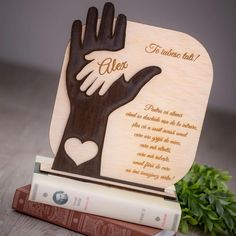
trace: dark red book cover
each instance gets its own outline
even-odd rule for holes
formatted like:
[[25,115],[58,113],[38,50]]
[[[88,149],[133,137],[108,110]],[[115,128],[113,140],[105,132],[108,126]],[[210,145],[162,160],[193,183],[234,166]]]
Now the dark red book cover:
[[103,217],[66,209],[64,208],[52,206],[45,204],[29,201],[28,198],[30,190],[30,185],[28,185],[17,189],[16,190],[13,201],[12,208],[20,212],[43,220],[60,226],[89,236],[153,236],[157,234],[163,230],[140,225],[125,222]]

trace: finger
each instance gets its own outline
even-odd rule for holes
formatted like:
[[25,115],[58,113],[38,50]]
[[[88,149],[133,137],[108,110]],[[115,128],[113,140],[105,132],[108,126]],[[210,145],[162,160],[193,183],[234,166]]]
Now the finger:
[[116,50],[123,48],[124,48],[125,43],[126,29],[127,23],[127,19],[125,15],[121,14],[117,17],[117,18],[115,26],[114,35],[113,34],[114,42],[114,46],[115,44],[117,48]]
[[94,82],[89,88],[86,92],[87,95],[90,96],[104,83],[104,80],[97,78]]
[[92,72],[90,64],[88,64],[77,74],[76,78],[77,80],[81,80],[86,76]]
[[98,58],[100,54],[101,56],[101,51],[94,51],[90,53],[85,55],[85,59],[89,61],[91,61],[97,58],[97,56]]
[[96,40],[97,36],[96,34],[97,30],[97,26],[98,12],[96,8],[94,7],[90,7],[88,11],[86,22],[85,34],[83,44],[85,49],[90,49],[90,48]]
[[86,91],[89,87],[89,85],[90,87],[93,83],[97,78],[98,77],[94,77],[92,72],[85,80],[80,87],[81,91]]
[[99,95],[102,96],[107,92],[110,87],[111,87],[112,83],[108,83],[107,82],[103,83],[103,84],[100,90],[99,91]]
[[113,23],[114,17],[114,5],[111,3],[109,2],[105,4],[104,7],[101,20],[99,31],[98,38],[100,41],[104,42],[104,40],[110,39],[112,36]]
[[70,55],[69,59],[71,63],[78,61],[78,59],[79,53],[82,47],[81,39],[82,29],[82,24],[80,20],[75,20],[72,25],[71,36],[70,51]]

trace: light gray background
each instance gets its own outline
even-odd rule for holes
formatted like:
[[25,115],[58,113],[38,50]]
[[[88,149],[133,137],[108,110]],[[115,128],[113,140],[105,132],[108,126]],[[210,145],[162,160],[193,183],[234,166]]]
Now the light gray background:
[[[212,59],[214,70],[214,81],[209,103],[210,107],[236,112],[236,59],[236,35],[235,31],[236,13],[236,0],[230,0],[225,1],[219,0],[201,0],[203,1],[191,0],[115,0],[112,1],[115,5],[117,13],[123,13],[127,15],[129,20],[184,32],[189,34],[198,39],[207,49]],[[75,19],[80,19],[85,22],[87,8],[94,5],[101,11],[105,1],[101,0],[97,1],[75,0],[23,0],[19,1],[15,0],[0,0],[0,59],[54,71],[59,73],[64,55],[64,50],[69,39],[71,23]]]

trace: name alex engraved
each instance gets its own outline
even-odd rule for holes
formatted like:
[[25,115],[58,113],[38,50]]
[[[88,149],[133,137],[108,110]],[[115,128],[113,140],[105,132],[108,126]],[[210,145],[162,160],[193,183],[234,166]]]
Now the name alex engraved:
[[97,63],[99,67],[99,74],[102,75],[107,74],[111,74],[112,72],[124,70],[127,68],[128,68],[128,63],[127,61],[119,62],[115,59],[108,57],[109,58],[105,58],[101,63],[99,62]]

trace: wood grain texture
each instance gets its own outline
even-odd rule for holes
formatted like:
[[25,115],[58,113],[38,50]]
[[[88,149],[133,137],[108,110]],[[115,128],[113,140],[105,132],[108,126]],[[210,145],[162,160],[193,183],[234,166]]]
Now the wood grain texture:
[[[24,185],[29,184],[32,176],[36,154],[48,156],[53,156],[49,144],[48,135],[48,131],[58,80],[58,75],[30,68],[7,64],[0,62],[0,69],[0,154],[0,236],[21,236],[30,235],[25,232],[31,232],[31,235],[39,236],[54,235],[66,236],[68,235],[75,236],[79,234],[66,230],[54,225],[17,213],[11,209],[12,200],[16,188]],[[235,157],[236,149],[236,124],[235,126],[236,115],[210,110],[207,114],[197,154],[196,161],[214,166],[223,170],[228,170],[234,178],[229,184],[231,191],[236,192],[236,175],[235,171],[236,161]],[[203,232],[194,232],[187,234],[193,236],[199,235],[204,236]]]
[[[114,12],[106,11],[105,5],[101,23],[95,24],[97,19],[89,10],[86,26],[82,27],[81,22],[74,23],[72,27],[71,42],[68,46],[65,55],[50,130],[50,141],[55,157],[52,169],[70,173],[127,184],[145,188],[165,188],[175,183],[183,177],[190,168],[194,160],[204,118],[213,77],[213,72],[210,58],[206,50],[198,41],[187,34],[133,22],[122,20],[123,29],[119,39],[121,43],[118,47],[110,33],[113,23],[106,23],[109,25],[106,40],[101,45],[100,31],[104,25],[104,17],[109,17],[108,22],[113,21]],[[105,49],[115,50],[113,61],[126,61],[128,66],[117,80],[112,81],[114,70],[109,72],[97,91],[90,95],[82,88],[87,79],[93,74],[97,78],[95,82],[99,80],[102,75],[98,66],[103,61],[110,58],[110,53]],[[72,138],[76,138],[83,143],[90,141],[98,145],[98,152],[94,158],[87,158],[85,162],[78,165],[68,154],[65,150],[65,141]],[[87,31],[91,29],[96,32],[95,25],[99,27],[97,39],[92,37],[92,43],[86,52]],[[107,79],[114,82],[104,95],[99,95]],[[81,80],[76,80],[82,69],[91,72]],[[85,64],[80,65],[87,56],[92,60]],[[77,151],[78,157],[73,159],[79,159],[80,151]],[[85,53],[83,54],[83,44],[85,44]],[[92,28],[88,22],[93,22]],[[149,105],[154,109],[147,109]],[[76,153],[75,149],[69,153]],[[108,41],[109,47],[105,47]],[[88,156],[91,157],[88,149]]]

